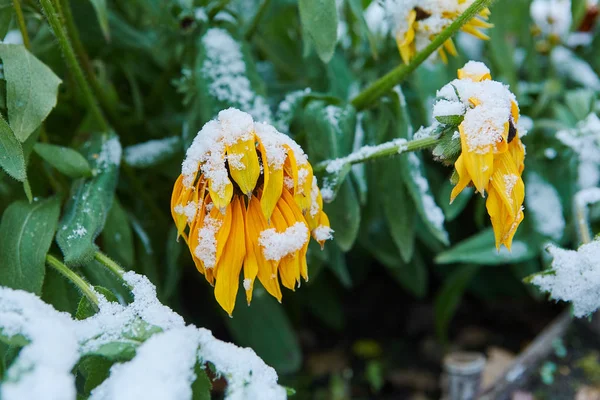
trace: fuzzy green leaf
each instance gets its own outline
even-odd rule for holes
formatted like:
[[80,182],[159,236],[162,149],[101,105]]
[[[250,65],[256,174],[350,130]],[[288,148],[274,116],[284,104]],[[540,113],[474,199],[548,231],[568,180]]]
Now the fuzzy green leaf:
[[36,143],[34,146],[34,151],[43,159],[59,171],[64,174],[72,178],[91,177],[92,173],[89,163],[80,153],[70,148],[44,143]]
[[7,83],[7,95],[8,117],[10,125],[16,136],[21,142],[25,141],[44,120],[56,104],[59,85],[62,81],[56,76],[54,72],[32,54],[22,45],[0,44],[0,57],[3,63],[5,79]]
[[4,211],[0,225],[0,259],[2,263],[0,270],[0,285],[16,289],[20,288],[40,295],[45,273],[45,256],[51,244],[57,225],[60,208],[60,202],[58,198],[53,198],[35,202],[31,204],[21,201],[13,203]]
[[11,0],[0,0],[0,40],[4,40],[5,36],[9,29],[11,20],[14,13],[13,5]]
[[196,378],[192,384],[192,400],[211,400],[211,395],[212,383],[206,373],[204,368],[198,363],[195,364],[195,370]]

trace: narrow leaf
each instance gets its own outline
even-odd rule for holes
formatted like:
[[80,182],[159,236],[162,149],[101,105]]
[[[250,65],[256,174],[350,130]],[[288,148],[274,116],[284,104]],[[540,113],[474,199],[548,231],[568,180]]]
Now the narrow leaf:
[[56,104],[59,85],[62,81],[49,68],[32,54],[22,45],[0,44],[0,57],[3,63],[5,79],[7,83],[7,95],[8,117],[10,125],[18,139],[23,143],[29,136],[44,120]]
[[112,258],[120,264],[129,269],[133,267],[135,255],[133,236],[132,229],[130,224],[128,215],[122,207],[119,201],[115,198],[112,206],[108,214],[105,225],[101,235],[104,251]]
[[20,288],[40,295],[45,273],[45,257],[53,238],[57,225],[60,208],[60,202],[58,198],[52,198],[35,202],[31,204],[21,201],[16,202],[10,205],[3,214],[0,224],[0,259],[2,263],[0,270],[0,285],[16,289]]
[[117,182],[121,153],[121,147],[117,137],[113,134],[95,134],[84,147],[85,156],[96,173],[93,178],[76,180],[73,184],[71,191],[71,196],[66,206],[57,236],[57,242],[63,252],[65,261],[68,265],[81,265],[91,260],[96,249],[95,240],[102,230],[109,211],[112,205]]
[[106,0],[90,0],[94,9],[96,13],[97,19],[101,29],[104,37],[107,41],[110,39],[110,35],[108,17],[108,12],[107,7]]
[[14,133],[6,121],[5,121],[0,114],[0,166],[11,176],[21,182],[25,181],[26,177],[26,169],[23,151],[20,143],[16,138]]
[[34,146],[34,150],[40,157],[62,173],[72,178],[91,177],[92,173],[90,166],[86,159],[78,152],[70,148],[44,143],[36,143]]

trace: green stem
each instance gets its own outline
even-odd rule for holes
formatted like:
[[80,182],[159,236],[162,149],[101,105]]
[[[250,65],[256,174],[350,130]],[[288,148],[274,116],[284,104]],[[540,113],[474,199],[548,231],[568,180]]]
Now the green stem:
[[13,0],[14,7],[18,25],[23,38],[24,46],[28,49],[30,49],[30,40],[27,31],[27,29],[24,17],[20,3],[20,0]]
[[89,109],[94,118],[100,126],[103,131],[109,131],[110,127],[95,99],[94,95],[86,79],[82,69],[78,61],[70,41],[64,28],[61,22],[58,14],[50,0],[39,0],[48,21],[57,39],[64,56],[67,64],[74,76],[76,81],[82,92]]
[[60,273],[71,282],[81,290],[81,291],[95,307],[96,311],[98,310],[99,300],[96,294],[93,290],[91,286],[86,282],[78,275],[70,269],[57,258],[47,253],[46,258],[46,264],[50,266]]
[[410,64],[403,64],[395,68],[373,83],[354,98],[351,103],[358,111],[369,107],[378,99],[407,77],[411,73],[447,40],[465,24],[473,18],[485,8],[490,6],[494,0],[476,0],[473,4],[450,25],[432,40],[428,46],[416,54]]
[[69,0],[55,0],[59,13],[62,15],[68,36],[73,46],[73,48],[85,73],[95,95],[103,110],[107,115],[112,125],[116,127],[118,131],[123,132],[124,130],[120,125],[121,120],[117,113],[115,106],[99,81],[94,70],[93,66],[82,42],[76,25],[73,17]]
[[271,0],[263,0],[257,12],[255,13],[250,25],[245,34],[245,40],[249,41],[257,29],[259,25],[259,23],[271,2]]
[[587,189],[584,189],[576,193],[574,197],[574,208],[576,219],[576,225],[581,244],[587,244],[591,242],[592,238],[590,226],[591,226],[589,218],[588,206],[592,205],[600,201],[600,188],[591,188]]
[[112,272],[113,274],[122,279],[125,272],[116,262],[111,259],[106,255],[98,251],[94,254],[94,258]]
[[344,157],[330,160],[325,160],[314,166],[313,170],[317,172],[321,171],[334,172],[333,170],[340,170],[345,166],[364,162],[384,157],[416,151],[435,146],[439,141],[437,135],[409,141],[402,139],[397,139],[375,146],[366,146]]
[[219,0],[217,4],[208,11],[208,18],[212,20],[217,14],[228,6],[231,1],[232,0]]

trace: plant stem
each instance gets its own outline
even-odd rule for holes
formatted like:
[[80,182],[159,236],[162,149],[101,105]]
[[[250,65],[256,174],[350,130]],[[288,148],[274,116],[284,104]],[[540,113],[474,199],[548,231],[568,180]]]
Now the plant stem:
[[395,68],[373,83],[354,98],[351,103],[358,111],[367,108],[383,95],[403,80],[422,63],[447,40],[465,24],[473,18],[486,7],[489,7],[494,0],[476,0],[473,4],[450,25],[432,40],[428,46],[416,54],[410,65],[403,64]]
[[335,166],[335,170],[339,170],[346,165],[351,165],[379,158],[421,150],[430,147],[435,146],[439,141],[437,135],[423,138],[410,141],[406,141],[402,139],[397,139],[375,146],[366,146],[344,157],[330,160],[325,160],[314,166],[313,170],[316,172],[322,171],[333,172],[328,170],[329,165]]
[[114,261],[104,254],[99,251],[97,251],[94,255],[95,259],[102,264],[118,277],[120,278],[124,275],[125,271]]
[[120,120],[113,103],[100,83],[97,77],[89,57],[81,41],[79,33],[73,17],[69,0],[55,0],[59,12],[63,18],[68,36],[73,46],[74,51],[78,58],[95,95],[103,110],[107,115],[112,125],[116,127],[118,131],[124,131],[120,126]]
[[600,188],[594,188],[590,188],[581,190],[575,194],[573,203],[576,219],[576,225],[581,244],[588,244],[593,240],[590,231],[590,226],[589,213],[587,207],[600,201]]
[[217,14],[228,6],[231,1],[232,0],[219,0],[219,2],[213,7],[208,11],[208,15],[209,19],[213,19]]
[[47,253],[46,258],[46,264],[50,266],[60,273],[71,282],[81,290],[81,291],[88,299],[94,306],[96,310],[98,310],[99,300],[95,292],[93,291],[91,286],[78,275],[70,269],[57,258]]
[[13,0],[14,7],[18,25],[23,38],[24,46],[28,49],[30,49],[30,40],[27,31],[27,29],[24,17],[20,3],[20,0]]
[[258,10],[254,15],[252,20],[245,34],[245,40],[249,41],[257,29],[259,25],[259,23],[268,7],[270,4],[271,0],[263,0]]
[[89,110],[103,131],[109,131],[110,127],[102,112],[86,79],[82,69],[78,61],[70,41],[57,13],[50,0],[39,0],[48,21],[57,39],[68,66],[74,75],[75,79],[83,94]]

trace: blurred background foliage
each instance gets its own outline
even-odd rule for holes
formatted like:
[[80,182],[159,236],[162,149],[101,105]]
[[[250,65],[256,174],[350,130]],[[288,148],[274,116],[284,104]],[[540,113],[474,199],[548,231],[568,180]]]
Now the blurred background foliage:
[[[527,313],[537,309],[544,316],[555,312],[534,289],[523,284],[521,279],[544,268],[548,261],[543,246],[550,240],[567,247],[578,245],[572,212],[581,173],[579,155],[556,138],[558,130],[577,129],[579,121],[598,111],[600,37],[569,50],[568,62],[585,64],[592,81],[582,81],[581,64],[553,63],[554,44],[534,34],[528,0],[500,0],[492,7],[490,41],[476,42],[461,33],[455,39],[460,54],[445,65],[439,61],[422,64],[409,78],[366,110],[356,110],[349,101],[365,86],[401,63],[395,42],[386,31],[386,20],[368,20],[370,0],[200,0],[77,0],[56,2],[71,9],[80,39],[73,44],[88,54],[81,62],[86,73],[95,75],[94,91],[125,152],[120,169],[100,178],[86,178],[85,166],[73,172],[61,166],[49,143],[85,153],[103,129],[88,111],[82,90],[66,65],[38,1],[23,0],[22,6],[31,40],[31,52],[62,80],[55,109],[23,142],[29,185],[34,198],[60,197],[64,223],[84,190],[92,195],[85,227],[100,233],[94,244],[124,267],[147,275],[158,288],[159,297],[193,324],[211,329],[216,336],[252,348],[281,374],[282,383],[296,388],[299,396],[348,397],[351,385],[359,385],[353,395],[367,397],[391,384],[390,372],[405,365],[427,365],[414,346],[442,348],[455,342],[460,325],[476,322],[499,334],[498,343],[517,350],[541,325],[526,325]],[[285,291],[282,306],[259,288],[249,308],[241,294],[232,319],[216,305],[212,289],[197,272],[183,241],[179,241],[168,210],[172,186],[179,173],[185,150],[200,128],[221,109],[234,106],[270,121],[301,144],[313,165],[323,160],[343,156],[364,145],[408,137],[431,122],[431,108],[437,90],[456,76],[456,70],[471,58],[488,64],[494,79],[509,84],[520,105],[527,150],[525,177],[527,192],[525,218],[515,238],[512,252],[496,250],[483,199],[469,191],[449,205],[451,168],[435,163],[428,151],[411,160],[407,154],[352,167],[345,179],[339,179],[336,198],[325,207],[336,234],[322,251],[312,243],[309,252],[309,282],[294,292]],[[227,57],[217,60],[204,39],[211,29],[223,30],[240,47],[244,66],[238,74],[249,79],[248,95],[215,96],[213,82],[224,77],[203,67],[228,62]],[[58,309],[75,313],[80,295],[60,275],[48,268],[38,293]],[[121,285],[92,260],[72,263],[91,282],[127,296]],[[17,201],[27,199],[22,184],[0,171],[0,211]],[[18,27],[11,1],[0,0],[0,39]],[[0,52],[5,73],[0,80],[0,110],[5,117],[10,107],[6,53]],[[544,197],[529,191],[540,185],[558,197],[558,207],[544,214]],[[573,31],[578,31],[587,14],[585,0],[573,0]],[[558,221],[558,231],[545,229],[543,217]],[[501,331],[514,322],[522,324],[524,332]],[[443,226],[434,222],[431,212],[444,215]],[[309,22],[317,12],[324,14],[317,24]],[[70,252],[61,246],[68,264]],[[55,243],[52,252],[61,254]]]

